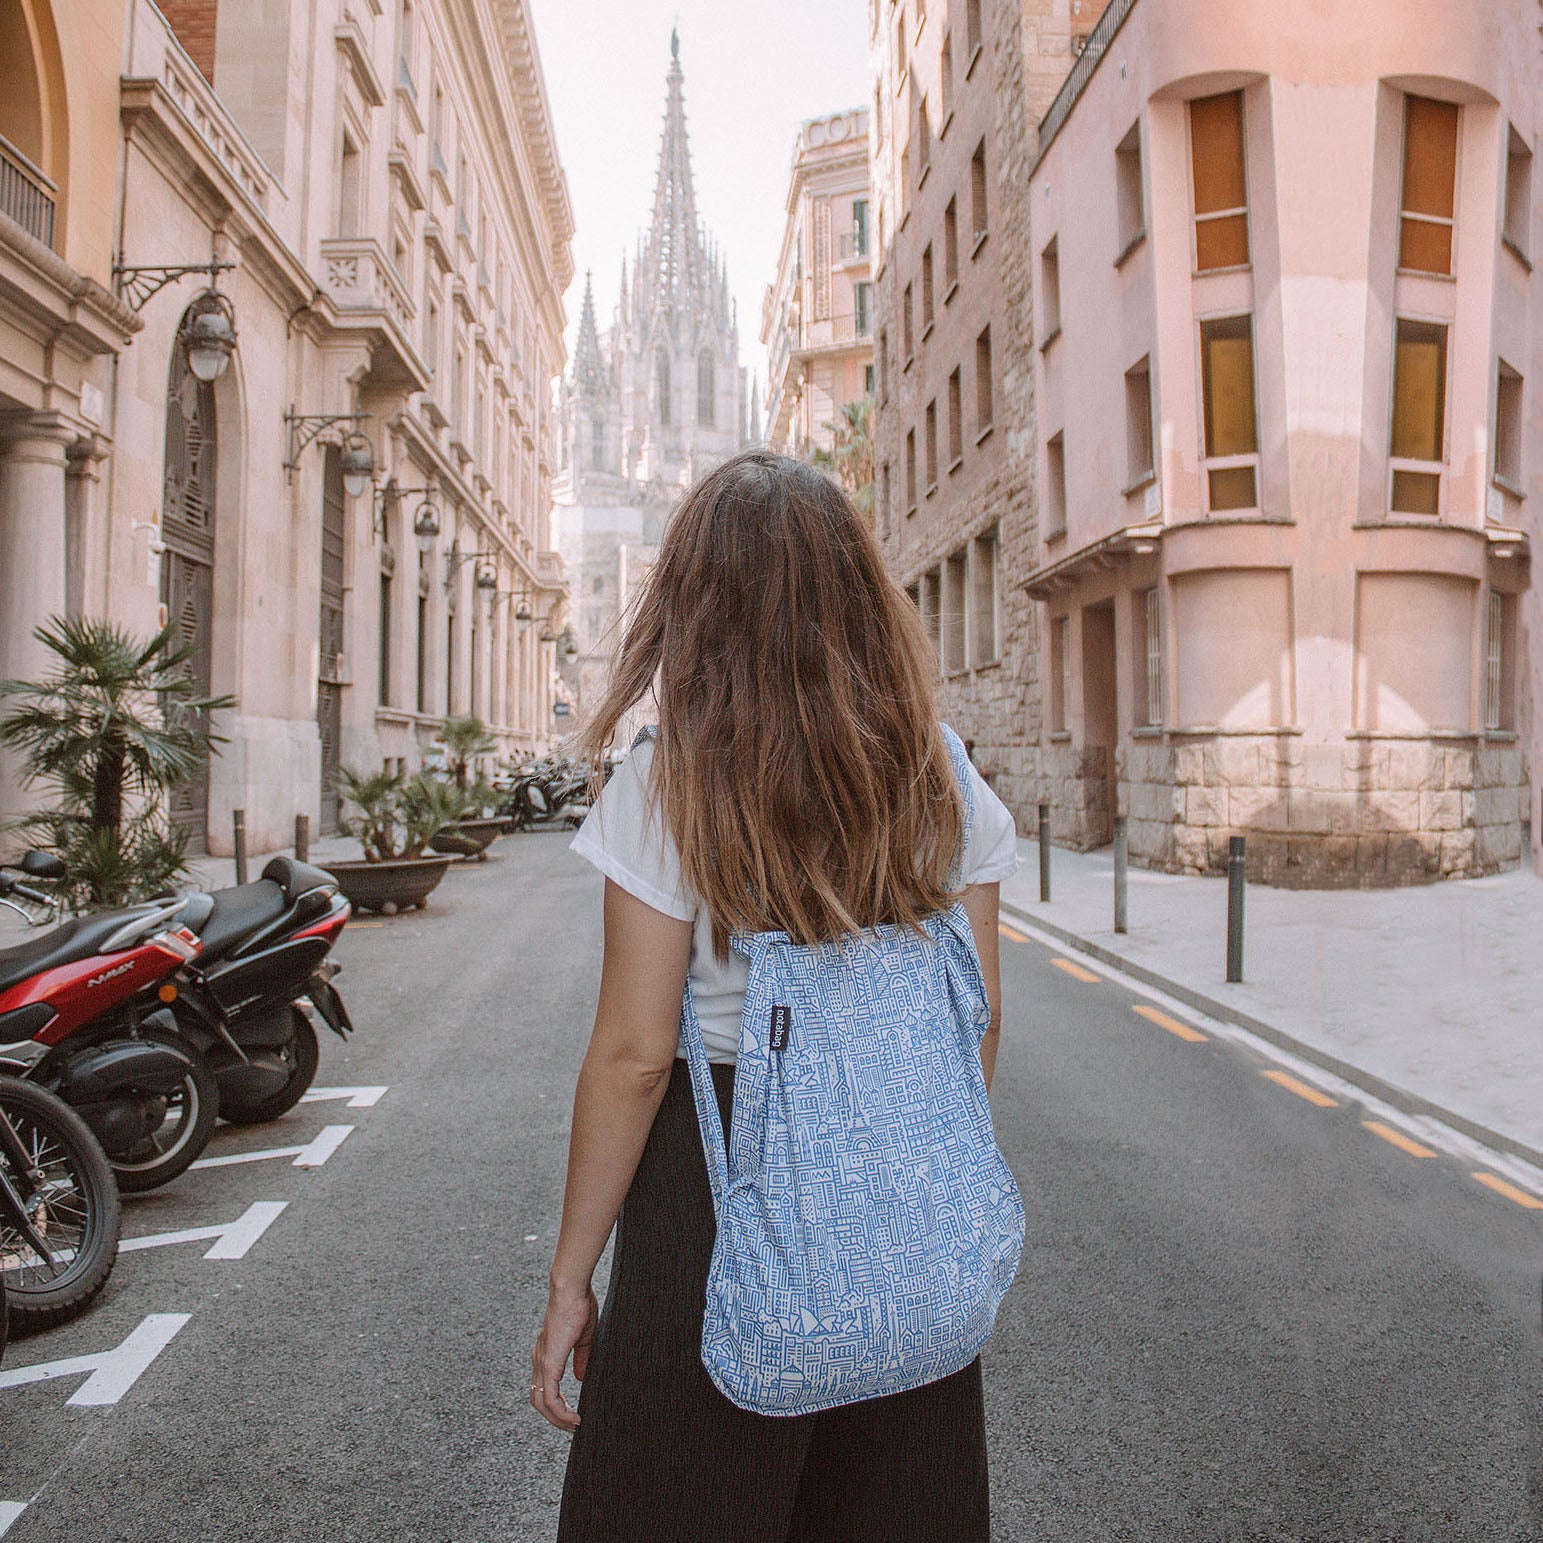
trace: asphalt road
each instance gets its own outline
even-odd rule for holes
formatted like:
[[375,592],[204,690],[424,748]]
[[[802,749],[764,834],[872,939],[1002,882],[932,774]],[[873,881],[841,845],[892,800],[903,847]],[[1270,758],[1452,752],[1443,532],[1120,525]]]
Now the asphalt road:
[[[261,1543],[550,1540],[567,1441],[527,1409],[527,1371],[560,1197],[569,1098],[598,990],[600,879],[553,834],[504,839],[487,865],[448,877],[427,913],[350,928],[340,983],[360,1031],[347,1046],[327,1035],[317,1087],[386,1090],[307,1103],[268,1128],[220,1128],[208,1156],[304,1147],[306,1153],[204,1168],[125,1206],[124,1238],[247,1221],[214,1259],[204,1238],[125,1252],[99,1305],[77,1322],[11,1346],[2,1371],[111,1352],[137,1332],[162,1344],[130,1381],[124,1357],[0,1391],[0,1499],[13,1507],[6,1543]],[[1539,1350],[1540,1212],[1474,1179],[1481,1163],[1414,1154],[1364,1126],[1369,1111],[1269,1077],[1274,1065],[1213,1034],[1189,1039],[1134,1010],[1148,1000],[1099,972],[1080,980],[1038,941],[1004,939],[1005,1035],[993,1097],[1000,1138],[1027,1201],[1030,1243],[985,1361],[998,1540],[1220,1540],[1224,1543],[1543,1539],[1543,1415]],[[113,1403],[68,1404],[94,1383]]]

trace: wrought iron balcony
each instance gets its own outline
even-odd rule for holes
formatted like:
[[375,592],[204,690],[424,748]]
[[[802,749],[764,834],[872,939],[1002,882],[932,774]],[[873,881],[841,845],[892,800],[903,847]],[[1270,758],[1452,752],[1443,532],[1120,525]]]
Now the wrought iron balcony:
[[56,185],[9,141],[0,135],[0,211],[13,220],[36,239],[51,248],[54,240]]

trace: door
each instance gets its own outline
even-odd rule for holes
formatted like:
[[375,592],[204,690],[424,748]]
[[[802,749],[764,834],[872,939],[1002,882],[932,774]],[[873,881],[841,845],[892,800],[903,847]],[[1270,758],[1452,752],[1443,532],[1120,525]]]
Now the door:
[[[195,693],[210,695],[212,670],[213,579],[217,453],[213,385],[198,381],[187,367],[183,348],[173,347],[168,390],[161,531],[164,548],[160,568],[160,599],[179,642],[190,650],[186,670]],[[209,776],[207,760],[197,773],[171,789],[168,812],[174,825],[187,834],[189,851],[207,851]],[[203,714],[202,727],[208,728],[208,714]]]
[[324,465],[321,536],[318,699],[317,716],[321,753],[320,831],[324,836],[337,833],[340,807],[337,779],[341,767],[342,665],[345,610],[344,573],[345,500],[339,447],[327,446]]
[[1083,775],[1086,804],[1084,838],[1090,846],[1101,846],[1112,841],[1115,804],[1115,754],[1118,732],[1117,666],[1114,610],[1112,600],[1084,609],[1082,643],[1084,727]]

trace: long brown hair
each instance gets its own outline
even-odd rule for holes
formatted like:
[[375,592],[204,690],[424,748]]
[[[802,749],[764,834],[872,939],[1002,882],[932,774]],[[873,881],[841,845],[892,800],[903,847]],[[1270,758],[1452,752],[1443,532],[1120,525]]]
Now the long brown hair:
[[886,572],[875,537],[836,483],[802,462],[752,449],[708,472],[685,496],[667,525],[655,565],[628,610],[606,693],[581,734],[581,748],[598,764],[609,750],[619,719],[655,686],[659,724],[648,813],[660,809],[680,855],[683,882],[711,910],[714,953],[726,960],[730,929],[785,930],[796,943],[817,943],[886,922],[912,926],[949,903],[948,870],[962,836],[962,811],[949,754],[937,723],[931,650],[915,607]]

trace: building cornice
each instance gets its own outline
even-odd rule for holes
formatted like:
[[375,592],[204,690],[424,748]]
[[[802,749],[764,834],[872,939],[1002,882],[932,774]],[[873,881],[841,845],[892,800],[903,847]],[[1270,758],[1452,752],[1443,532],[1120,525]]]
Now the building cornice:
[[11,218],[0,213],[0,298],[13,302],[18,314],[50,337],[62,339],[83,355],[110,354],[127,345],[144,324],[143,319],[94,279],[80,273]]

